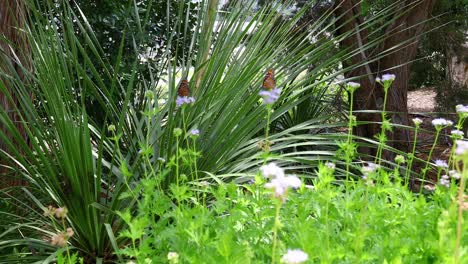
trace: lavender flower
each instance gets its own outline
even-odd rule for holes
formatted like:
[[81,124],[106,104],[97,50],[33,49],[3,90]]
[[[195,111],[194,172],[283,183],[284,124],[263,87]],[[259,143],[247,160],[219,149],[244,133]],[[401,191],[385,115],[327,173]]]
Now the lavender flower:
[[392,82],[396,79],[396,75],[392,74],[383,74],[381,80],[383,82],[391,81]]
[[468,141],[461,140],[457,140],[456,142],[456,146],[455,153],[457,155],[463,156],[462,155],[468,154]]
[[272,178],[270,179],[277,178],[282,178],[285,176],[284,171],[283,169],[278,166],[274,163],[269,163],[268,165],[264,165],[260,168],[262,175],[266,178]]
[[191,136],[199,136],[199,132],[200,133],[199,129],[191,129],[193,130],[189,130],[191,131],[189,132]]
[[273,88],[275,89],[267,90],[264,89],[259,92],[259,97],[260,95],[263,99],[264,104],[270,105],[276,102],[279,98],[282,90],[279,88]]
[[443,160],[438,159],[436,160],[435,161],[435,165],[440,168],[448,168],[448,166],[447,162]]
[[440,180],[439,183],[439,184],[448,188],[449,188],[450,184],[450,180],[448,176],[447,175],[443,175]]
[[297,264],[302,263],[308,260],[308,254],[307,254],[301,250],[297,249],[291,250],[292,249],[288,249],[287,253],[284,255],[283,256],[281,260],[285,263],[288,264]]
[[284,202],[285,200],[286,191],[291,187],[292,188],[298,188],[300,187],[302,183],[300,179],[296,176],[295,175],[291,175],[291,176],[280,177],[272,179],[270,182],[265,184],[265,187],[269,189],[273,189],[275,193],[275,197],[281,198]]
[[176,101],[176,106],[179,107],[185,104],[190,104],[195,102],[195,101],[194,97],[182,96],[177,96]]

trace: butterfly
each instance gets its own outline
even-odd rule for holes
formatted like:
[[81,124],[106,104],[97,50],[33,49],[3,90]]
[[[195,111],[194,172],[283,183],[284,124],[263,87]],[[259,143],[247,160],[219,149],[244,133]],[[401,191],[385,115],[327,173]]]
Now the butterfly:
[[265,76],[263,81],[262,88],[265,89],[270,90],[275,88],[276,86],[276,81],[274,75],[274,70],[269,68]]
[[190,95],[190,89],[187,80],[182,80],[182,81],[178,89],[178,95],[184,97],[186,97]]

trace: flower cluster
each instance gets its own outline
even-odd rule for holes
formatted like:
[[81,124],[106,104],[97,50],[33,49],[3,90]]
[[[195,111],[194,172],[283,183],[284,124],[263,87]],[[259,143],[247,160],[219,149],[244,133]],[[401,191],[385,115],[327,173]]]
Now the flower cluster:
[[440,168],[448,168],[448,166],[447,162],[443,160],[438,159],[436,160],[435,161],[435,165]]
[[190,104],[195,102],[195,98],[194,97],[184,96],[177,96],[176,101],[176,106],[179,107],[180,107],[186,104]]
[[423,123],[423,120],[419,118],[416,118],[412,119],[412,120],[415,125],[419,127],[419,125]]
[[451,133],[452,136],[456,138],[460,139],[464,137],[464,132],[459,130],[452,130]]
[[361,85],[359,83],[353,82],[348,82],[347,84],[346,82],[346,87],[348,91],[352,93],[353,92],[357,89],[360,88]]
[[449,176],[445,175],[443,175],[440,180],[439,183],[439,184],[448,188],[449,188],[450,184],[450,181]]
[[466,114],[464,115],[468,114],[468,105],[462,105],[460,104],[456,106],[456,112],[460,114]]
[[264,105],[265,104],[270,105],[276,102],[279,98],[282,90],[279,88],[274,88],[270,90],[264,89],[263,89],[259,92],[259,96],[263,98]]
[[378,82],[392,82],[396,79],[396,75],[392,74],[383,74],[381,78],[377,77],[376,80]]
[[167,254],[167,258],[169,262],[169,263],[173,263],[174,264],[179,263],[179,254],[176,252],[170,252]]
[[286,176],[283,169],[279,167],[274,163],[270,163],[270,164],[262,166],[260,169],[264,177],[271,179],[267,184],[266,182],[265,187],[274,191],[275,197],[280,198],[284,203],[287,195],[287,190],[290,188],[299,188],[302,183],[300,179],[297,176],[293,175]]
[[450,170],[449,173],[448,173],[451,178],[456,179],[460,179],[461,176],[460,175],[456,170]]
[[437,119],[433,119],[432,122],[433,126],[437,127],[436,128],[436,129],[440,129],[444,127],[453,125],[453,122],[449,120],[447,120],[443,118],[435,118]]
[[293,249],[295,250],[288,249],[286,254],[284,255],[283,256],[281,260],[283,263],[290,264],[297,264],[302,263],[308,260],[308,254],[298,249]]
[[45,210],[44,208],[44,213],[43,215],[47,217],[51,217],[55,215],[56,218],[62,219],[66,218],[68,211],[69,210],[65,207],[62,207],[56,208],[52,206],[48,206]]
[[468,154],[468,141],[461,140],[457,140],[456,142],[456,146],[455,153],[457,155],[463,156],[462,155]]
[[71,228],[67,228],[65,232],[61,232],[57,234],[54,234],[51,239],[51,245],[55,246],[64,247],[66,246],[67,242],[72,235],[73,237],[74,232]]
[[189,133],[190,133],[191,136],[199,136],[200,132],[199,129],[191,129]]

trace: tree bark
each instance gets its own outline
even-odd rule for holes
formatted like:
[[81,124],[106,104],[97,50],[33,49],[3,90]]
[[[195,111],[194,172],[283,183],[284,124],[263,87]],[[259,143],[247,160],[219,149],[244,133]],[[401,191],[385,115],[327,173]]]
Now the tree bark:
[[[404,11],[403,15],[399,12],[395,14],[395,20],[385,30],[386,36],[382,44],[372,51],[359,50],[368,43],[368,31],[360,30],[365,22],[362,16],[360,0],[345,0],[335,3],[335,13],[338,18],[337,22],[338,34],[345,34],[349,32],[354,32],[343,39],[340,43],[341,48],[356,52],[350,60],[342,63],[344,68],[353,65],[363,65],[344,74],[346,78],[358,78],[362,87],[355,92],[354,110],[383,110],[384,92],[382,86],[375,82],[375,78],[385,73],[395,74],[396,78],[388,93],[386,109],[393,124],[409,125],[407,102],[407,96],[411,62],[416,56],[420,37],[425,28],[425,22],[431,14],[436,0],[411,0],[401,1],[399,8]],[[372,123],[356,126],[354,135],[371,139],[380,132],[380,126],[374,122],[382,121],[379,114],[356,113],[357,121],[367,121]],[[389,140],[387,145],[397,148],[402,151],[408,151],[410,140],[408,130],[394,127],[393,131],[387,135]],[[368,148],[361,148],[359,152],[370,155],[375,155],[375,150]],[[386,54],[375,61],[369,62],[370,54]],[[386,158],[390,158],[391,153],[385,153]]]
[[[25,25],[25,6],[23,0],[0,0],[0,34],[3,38],[0,38],[0,71],[15,78],[24,79],[23,71],[22,67],[28,69],[30,68],[29,47],[25,34],[20,31]],[[18,103],[18,98],[16,98],[12,92],[11,81],[0,78],[0,82],[13,97],[11,101],[1,90],[0,93],[0,105],[8,114],[11,121],[16,124],[18,130],[24,139],[28,139],[19,114],[16,110]],[[23,185],[22,181],[16,178],[4,177],[9,170],[4,165],[9,165],[7,160],[0,160],[0,172],[1,178],[0,183],[0,187],[18,185]],[[0,141],[0,149],[8,152],[8,147],[4,141]],[[8,131],[4,124],[0,124],[0,128],[8,137]],[[13,138],[10,136],[9,141],[14,142]],[[8,42],[3,40],[4,39],[8,40]]]

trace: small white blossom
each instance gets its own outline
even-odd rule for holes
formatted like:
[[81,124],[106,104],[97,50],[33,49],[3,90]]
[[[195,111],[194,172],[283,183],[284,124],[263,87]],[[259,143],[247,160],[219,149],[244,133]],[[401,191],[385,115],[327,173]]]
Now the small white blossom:
[[302,183],[300,179],[296,176],[292,175],[290,176],[274,178],[270,182],[265,184],[265,188],[272,189],[273,189],[275,193],[275,197],[281,198],[285,201],[285,195],[288,188],[298,188],[300,187]]
[[417,126],[418,126],[424,122],[419,118],[414,118],[413,120],[412,118],[413,123]]
[[448,120],[447,120],[443,118],[437,118],[432,120],[432,124],[436,127],[439,127],[448,126],[449,124]]
[[393,82],[395,80],[396,76],[397,75],[391,74],[383,74],[381,80],[381,81],[385,82],[387,81],[391,81]]
[[450,170],[449,173],[448,173],[451,178],[456,179],[460,179],[461,176],[460,175],[456,170]]
[[167,255],[167,259],[168,259],[170,263],[178,263],[179,259],[179,254],[176,252],[169,252]]
[[334,163],[330,162],[326,162],[325,165],[327,168],[334,170],[336,167],[336,165]]
[[447,175],[443,175],[440,180],[439,183],[439,184],[448,188],[449,188],[450,184],[450,180],[448,176]]
[[451,135],[458,136],[458,137],[462,137],[464,136],[464,132],[459,130],[452,130],[451,133]]
[[456,112],[459,113],[468,113],[468,106],[462,105],[460,104],[456,106]]
[[274,163],[269,163],[268,165],[264,165],[260,168],[262,175],[266,178],[272,178],[270,179],[277,178],[281,178],[285,176],[284,171],[283,169],[279,167]]
[[293,249],[295,250],[288,249],[287,253],[281,258],[282,262],[288,264],[297,264],[302,263],[308,260],[308,254],[298,249]]
[[347,89],[352,92],[353,92],[357,89],[360,88],[361,85],[359,83],[353,82],[348,82],[347,84],[346,82]]
[[367,175],[375,171],[380,168],[379,165],[375,164],[371,162],[370,163],[369,161],[367,166],[363,166],[362,169],[362,173],[363,171],[364,175]]
[[468,141],[458,140],[457,139],[456,144],[455,154],[460,155],[460,156],[468,153]]
[[443,160],[437,159],[436,161],[435,159],[435,164],[437,167],[444,168],[448,168],[448,166],[447,162]]

